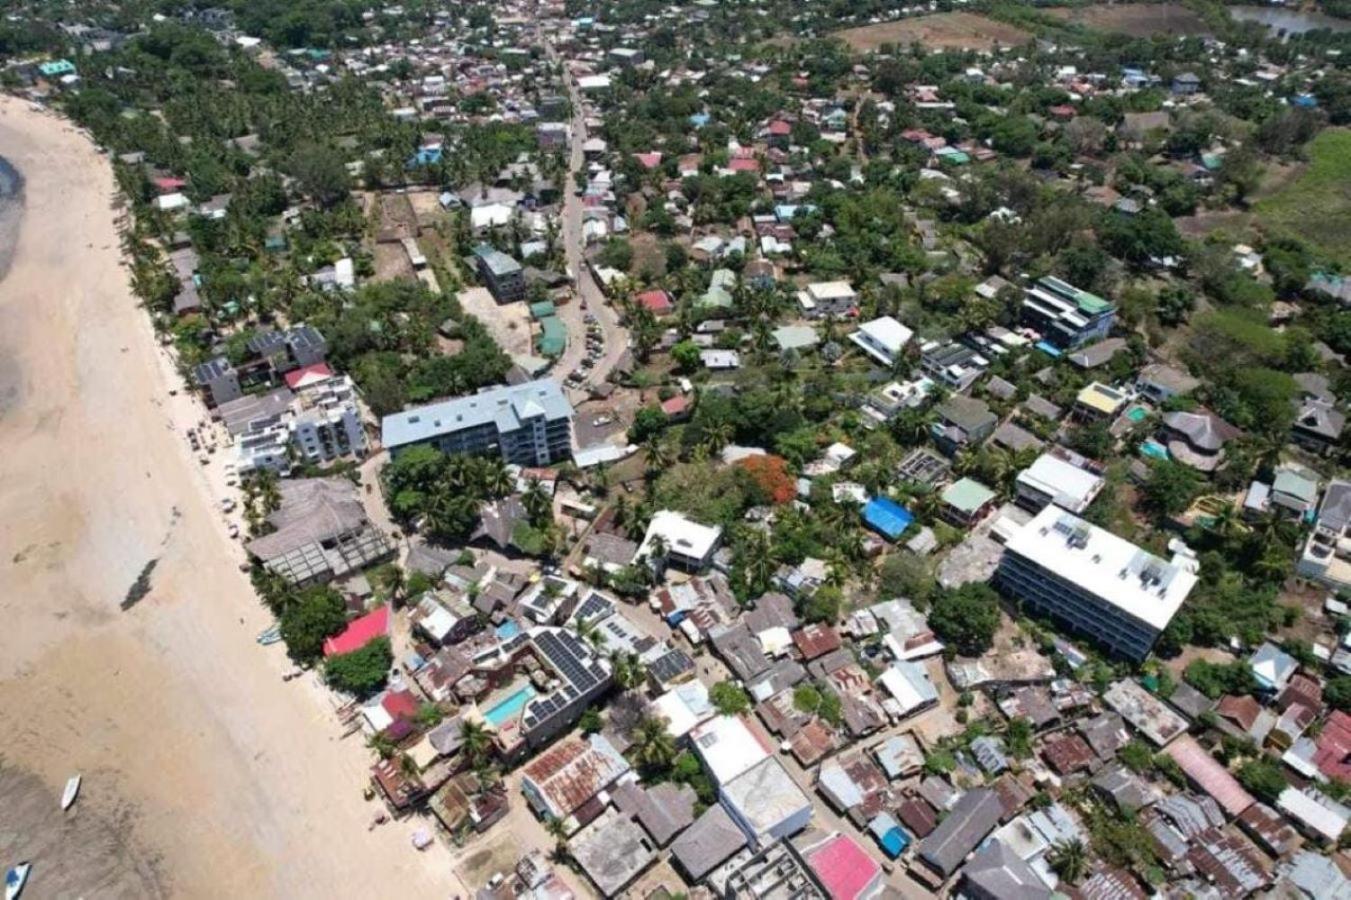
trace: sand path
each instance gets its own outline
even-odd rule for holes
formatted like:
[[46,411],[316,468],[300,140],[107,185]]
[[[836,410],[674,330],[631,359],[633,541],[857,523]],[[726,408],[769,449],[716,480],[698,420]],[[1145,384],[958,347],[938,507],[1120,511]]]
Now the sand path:
[[[202,415],[174,373],[128,290],[111,205],[113,182],[109,163],[69,123],[5,97],[0,100],[0,152],[25,176],[25,210],[12,266],[0,285],[0,749],[0,865],[28,856],[36,863],[26,896],[377,896],[446,897],[467,891],[452,877],[444,850],[417,854],[408,843],[415,823],[395,823],[367,832],[377,807],[361,800],[371,756],[356,737],[343,741],[323,693],[307,683],[280,681],[288,667],[280,648],[260,648],[253,637],[271,622],[238,569],[241,550],[226,536],[208,479],[187,449],[181,427]],[[81,801],[67,818],[45,812],[70,772],[86,775]],[[118,607],[138,575],[154,560],[149,595],[127,612]]]

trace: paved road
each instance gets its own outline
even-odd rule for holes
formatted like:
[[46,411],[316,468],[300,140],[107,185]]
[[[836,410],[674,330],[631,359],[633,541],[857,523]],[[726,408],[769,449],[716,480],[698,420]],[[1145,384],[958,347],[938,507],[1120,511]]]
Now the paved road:
[[[594,315],[600,324],[604,341],[604,351],[587,380],[592,384],[602,384],[629,346],[629,333],[620,325],[616,311],[606,302],[605,296],[588,269],[583,251],[583,203],[575,188],[574,173],[584,169],[583,143],[587,140],[584,106],[575,79],[546,37],[541,36],[541,43],[551,60],[562,67],[564,81],[572,107],[570,155],[561,227],[561,238],[564,242],[567,263],[576,280],[578,300],[561,306],[558,313],[568,328],[568,346],[553,370],[561,381],[580,366],[586,354],[586,325],[584,318],[587,313]],[[585,391],[568,391],[574,401],[584,399]]]

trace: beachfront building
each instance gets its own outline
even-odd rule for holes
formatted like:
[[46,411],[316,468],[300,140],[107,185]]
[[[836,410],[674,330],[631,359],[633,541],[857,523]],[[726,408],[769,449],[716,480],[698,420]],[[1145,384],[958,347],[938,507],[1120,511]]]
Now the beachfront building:
[[475,395],[447,400],[386,416],[382,422],[382,443],[395,456],[406,447],[428,444],[446,453],[465,453],[501,456],[505,461],[526,466],[543,466],[571,456],[573,408],[555,380],[541,379],[519,385],[493,388]]
[[1039,332],[1044,342],[1059,350],[1068,350],[1107,336],[1115,319],[1115,307],[1106,300],[1054,277],[1047,276],[1026,288],[1021,315],[1023,323]]
[[1137,661],[1146,657],[1197,581],[1195,556],[1179,543],[1172,561],[1164,560],[1056,506],[1048,505],[1008,540],[996,577],[1001,588],[1019,599],[1031,613],[1048,616],[1061,625],[1097,641],[1114,654]]
[[391,555],[394,549],[381,532],[370,523],[355,485],[344,477],[285,480],[279,486],[280,500],[277,508],[266,517],[272,531],[249,542],[245,547],[250,555],[270,571],[299,586],[325,582],[358,571]]

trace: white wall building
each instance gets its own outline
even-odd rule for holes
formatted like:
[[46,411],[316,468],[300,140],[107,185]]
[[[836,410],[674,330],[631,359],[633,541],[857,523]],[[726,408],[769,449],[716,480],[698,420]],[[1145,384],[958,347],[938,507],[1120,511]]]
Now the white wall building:
[[885,316],[862,324],[849,338],[879,363],[888,367],[893,366],[904,348],[913,336],[913,332],[893,317]]

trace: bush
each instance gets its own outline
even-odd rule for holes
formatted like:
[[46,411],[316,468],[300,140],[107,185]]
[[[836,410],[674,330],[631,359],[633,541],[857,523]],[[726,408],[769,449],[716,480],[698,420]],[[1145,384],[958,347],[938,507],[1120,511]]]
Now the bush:
[[978,656],[989,650],[1000,623],[998,595],[985,583],[971,583],[949,591],[944,591],[937,596],[929,613],[928,623],[940,640],[951,646],[960,654],[966,656]]
[[281,635],[287,646],[289,657],[299,665],[308,665],[321,658],[324,640],[343,630],[346,624],[346,611],[344,602],[337,592],[326,586],[316,586],[302,591],[282,612],[279,623]]
[[384,687],[393,661],[393,657],[389,639],[383,636],[375,639],[359,650],[330,657],[325,664],[325,680],[333,688],[361,697],[366,697]]
[[722,715],[738,715],[749,711],[751,705],[749,697],[741,687],[729,680],[724,680],[714,685],[709,692],[710,702]]

